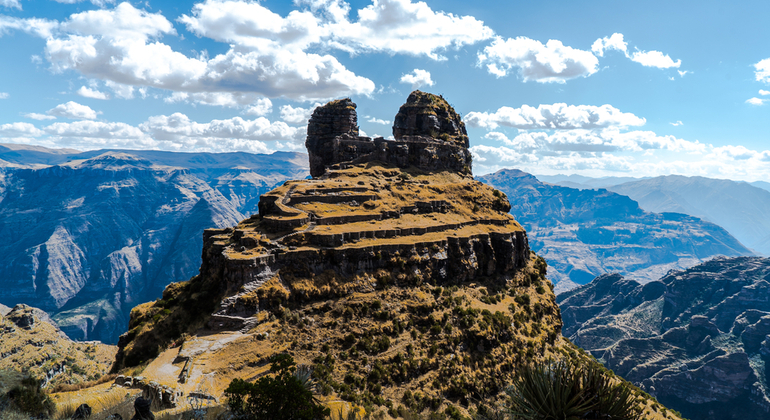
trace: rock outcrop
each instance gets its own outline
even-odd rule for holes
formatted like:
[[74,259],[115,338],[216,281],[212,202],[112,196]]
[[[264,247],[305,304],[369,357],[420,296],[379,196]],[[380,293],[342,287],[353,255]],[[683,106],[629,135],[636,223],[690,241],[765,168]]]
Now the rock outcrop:
[[467,175],[471,175],[472,156],[468,149],[469,142],[465,127],[459,116],[443,97],[419,91],[413,91],[394,119],[393,133],[395,140],[389,140],[359,136],[357,122],[356,105],[349,99],[336,100],[315,109],[309,121],[306,144],[308,150],[311,175],[315,178],[322,176],[328,168],[347,163],[354,164],[377,161],[394,165],[403,168],[413,167],[432,172],[447,170]]
[[634,382],[668,406],[680,411],[688,418],[711,419],[770,418],[770,387],[767,381],[770,364],[770,353],[766,350],[770,337],[770,258],[738,258],[719,258],[684,271],[674,271],[659,280],[642,285],[618,275],[601,276],[589,284],[558,296],[564,323],[564,334],[576,344],[586,349],[616,373]]

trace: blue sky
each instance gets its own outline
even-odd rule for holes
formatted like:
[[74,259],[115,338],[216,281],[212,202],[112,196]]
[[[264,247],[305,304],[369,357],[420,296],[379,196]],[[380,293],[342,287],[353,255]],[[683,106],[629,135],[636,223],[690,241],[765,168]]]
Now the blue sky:
[[390,136],[393,116],[413,88],[444,95],[466,121],[474,154],[474,173],[481,174],[509,166],[540,174],[575,173],[592,176],[696,175],[754,181],[770,179],[770,1],[746,1],[735,4],[718,1],[436,1],[386,0],[345,2],[341,0],[146,2],[0,0],[0,141],[84,150],[110,147],[183,151],[247,151],[304,150],[305,124],[313,107],[330,99],[350,96],[358,105],[359,125],[366,134]]

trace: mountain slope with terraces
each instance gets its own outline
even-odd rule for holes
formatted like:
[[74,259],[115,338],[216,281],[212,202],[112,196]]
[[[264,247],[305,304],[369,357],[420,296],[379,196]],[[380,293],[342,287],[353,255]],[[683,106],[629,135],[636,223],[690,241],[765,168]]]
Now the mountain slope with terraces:
[[[562,322],[551,284],[545,277],[546,262],[530,251],[525,230],[509,213],[507,196],[471,178],[464,124],[443,98],[415,90],[396,116],[395,141],[358,136],[355,107],[351,100],[334,101],[316,110],[310,121],[308,141],[312,179],[291,181],[260,197],[259,213],[230,228],[205,230],[201,273],[186,282],[173,283],[164,290],[162,299],[133,308],[128,332],[121,336],[115,371],[145,364],[142,377],[186,395],[203,389],[218,399],[234,377],[252,381],[268,373],[270,356],[286,352],[301,364],[311,365],[321,399],[326,403],[356,405],[381,419],[431,414],[436,419],[481,413],[504,398],[504,391],[521,365],[559,359],[595,363],[560,335]],[[632,391],[638,408],[648,418],[679,418],[638,390]]]

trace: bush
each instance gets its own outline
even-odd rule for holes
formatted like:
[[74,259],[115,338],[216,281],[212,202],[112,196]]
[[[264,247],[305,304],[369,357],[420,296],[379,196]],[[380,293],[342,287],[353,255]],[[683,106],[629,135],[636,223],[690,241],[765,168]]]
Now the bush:
[[632,389],[623,383],[613,385],[609,376],[604,374],[595,363],[578,364],[571,362],[559,361],[536,366],[529,365],[522,368],[512,386],[506,390],[509,397],[509,411],[515,418],[547,420],[568,419],[601,419],[636,420],[641,417],[635,406],[635,399]]
[[43,391],[39,380],[31,377],[27,377],[22,380],[19,385],[15,386],[6,394],[4,399],[10,403],[10,408],[35,417],[47,417],[53,413],[55,409],[55,405],[48,396]]
[[252,420],[314,420],[328,418],[330,414],[330,409],[322,406],[313,394],[313,383],[307,370],[297,370],[294,360],[290,355],[280,354],[272,358],[270,371],[276,374],[272,377],[266,375],[253,384],[240,379],[234,379],[225,391],[229,408],[237,418]]

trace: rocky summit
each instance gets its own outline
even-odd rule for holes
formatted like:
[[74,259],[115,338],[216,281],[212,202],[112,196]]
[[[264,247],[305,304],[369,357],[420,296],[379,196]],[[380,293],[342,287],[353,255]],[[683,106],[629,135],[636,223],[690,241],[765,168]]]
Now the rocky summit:
[[770,259],[751,257],[719,258],[684,271],[673,271],[659,280],[642,285],[616,274],[599,277],[589,284],[558,296],[564,322],[564,334],[576,344],[590,352],[616,373],[637,384],[666,405],[682,412],[685,417],[696,419],[751,419],[770,418],[768,378],[770,365]]
[[[472,179],[464,125],[442,98],[416,90],[398,114],[393,141],[356,138],[355,107],[350,100],[334,101],[315,110],[307,132],[312,179],[289,181],[260,198],[259,213],[230,228],[205,230],[201,273],[189,281],[169,284],[160,300],[133,308],[128,332],[121,336],[115,371],[144,364],[143,379],[168,387],[175,396],[205,393],[217,399],[234,377],[251,381],[268,373],[271,355],[288,352],[298,363],[312,366],[316,387],[324,403],[362,407],[376,418],[408,417],[427,410],[442,418],[446,412],[457,418],[500,400],[521,365],[549,359],[588,360],[581,351],[561,337],[561,321],[551,283],[545,278],[546,262],[530,251],[525,231],[508,212],[511,207],[505,194]],[[648,418],[664,418],[659,406],[637,390],[633,391]]]
[[448,170],[467,175],[471,174],[472,155],[468,149],[469,142],[464,123],[459,116],[443,97],[419,91],[413,91],[394,119],[393,133],[395,140],[390,141],[380,137],[373,139],[359,135],[357,123],[356,105],[349,99],[337,100],[316,108],[309,121],[306,145],[309,154],[310,172],[314,178],[322,176],[327,168],[344,163],[357,163],[375,161],[386,163],[402,168],[414,167],[431,172]]

